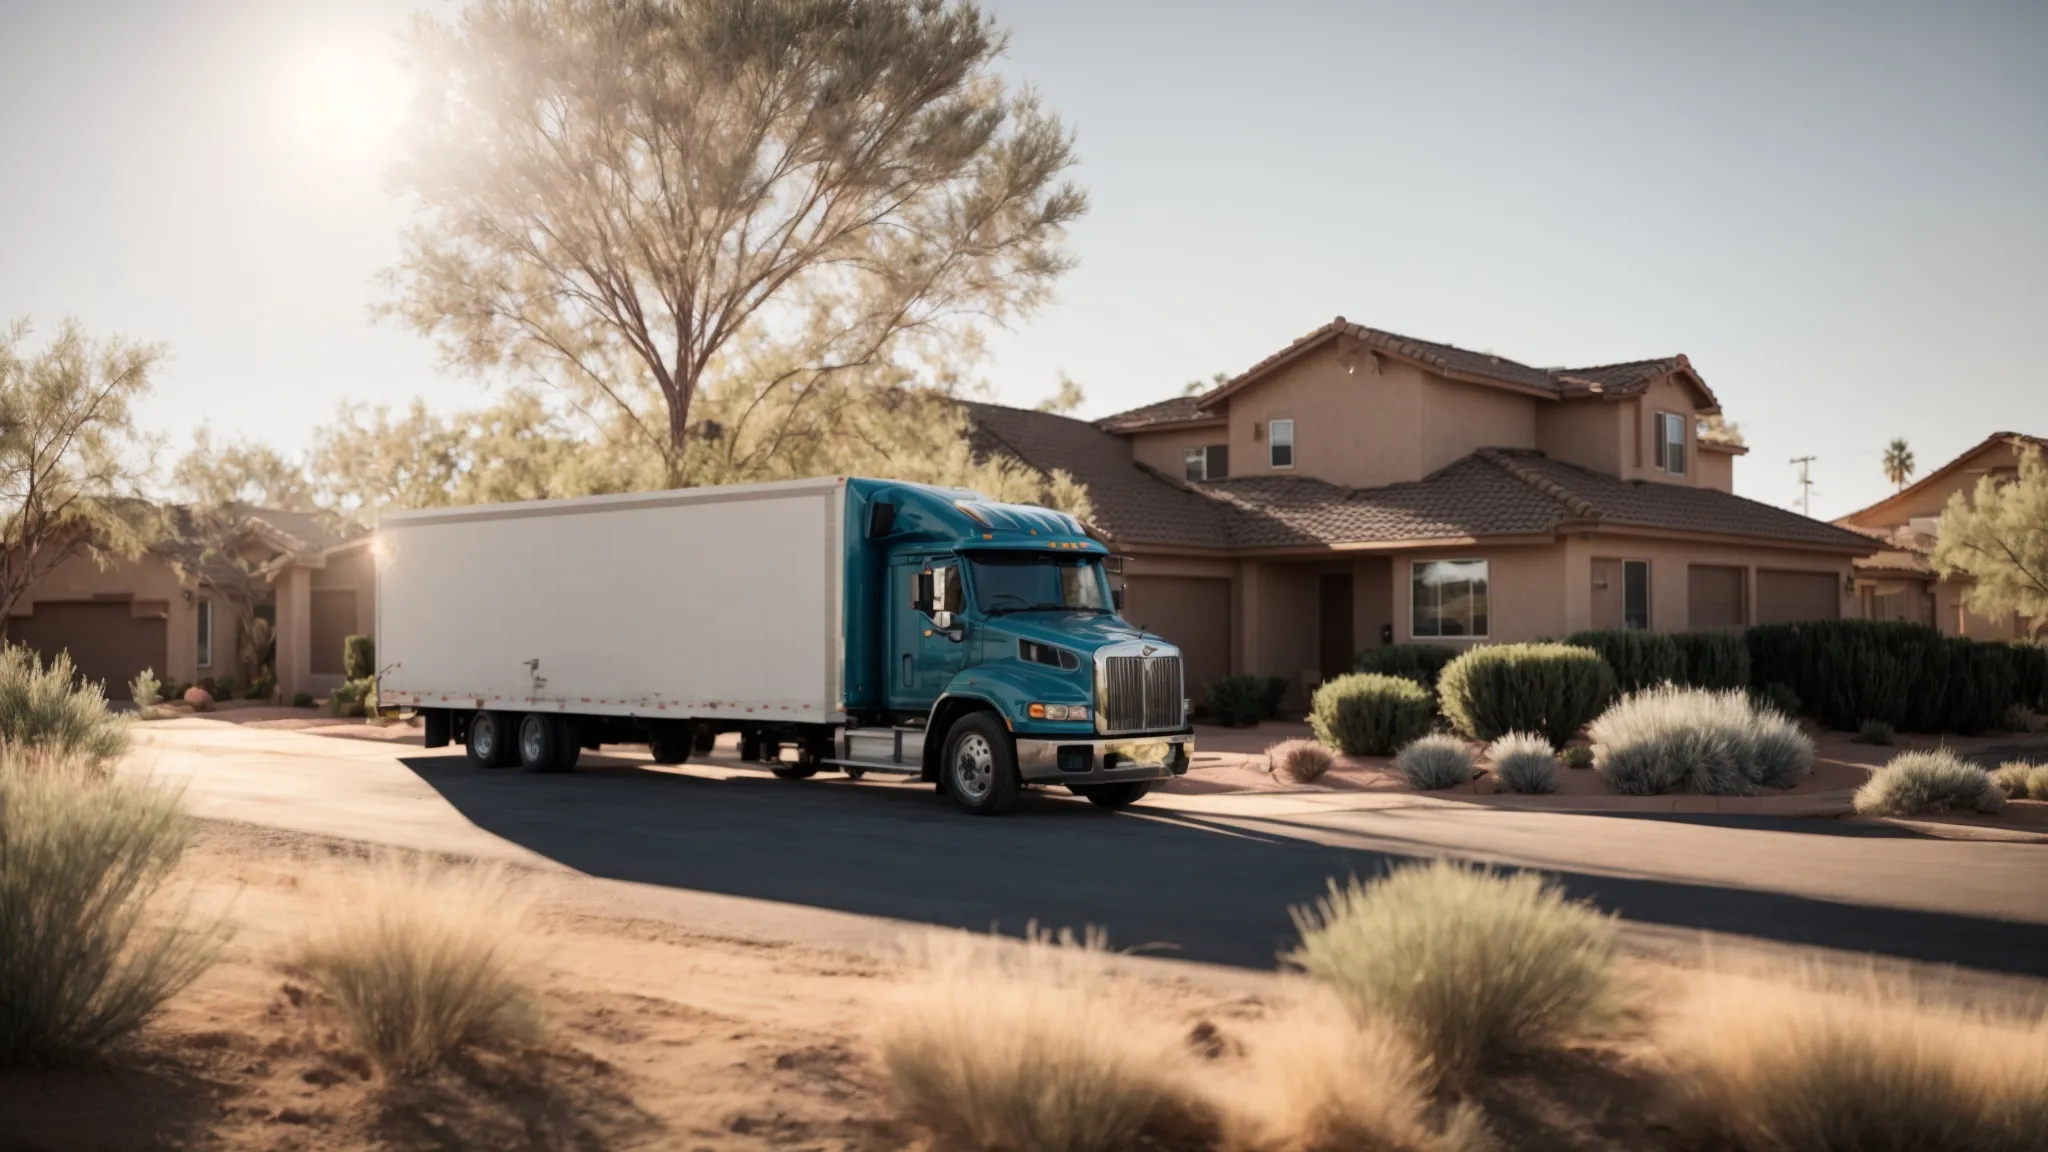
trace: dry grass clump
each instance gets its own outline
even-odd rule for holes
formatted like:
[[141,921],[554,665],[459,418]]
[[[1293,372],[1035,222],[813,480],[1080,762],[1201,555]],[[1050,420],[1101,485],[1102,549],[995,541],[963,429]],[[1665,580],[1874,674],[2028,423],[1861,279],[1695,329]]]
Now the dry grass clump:
[[1870,989],[1857,996],[1796,981],[1704,976],[1670,1021],[1663,1039],[1669,1088],[1688,1128],[1751,1152],[1801,1152],[1808,1149],[1855,1149],[1861,1152],[2015,1152],[2041,1148],[2048,1126],[2048,1025],[1999,1022],[1984,1015],[1931,1007]]
[[1902,816],[1960,811],[1997,812],[2007,797],[1986,771],[1960,760],[1952,750],[1944,749],[1901,753],[1875,772],[1854,795],[1854,810],[1865,815]]
[[2032,799],[2048,800],[2048,764],[2035,764],[2023,761],[2011,761],[2003,764],[1990,774],[1993,782],[2004,791],[2008,799]]
[[1272,771],[1296,783],[1310,783],[1325,775],[1335,761],[1333,753],[1317,741],[1305,739],[1291,739],[1277,744],[1268,749],[1267,755]]
[[942,1146],[1005,1152],[1110,1152],[1133,1147],[1144,1133],[1200,1131],[1214,1126],[1206,1104],[1193,1084],[1190,1055],[1178,1030],[1133,1014],[1107,984],[1103,942],[1035,934],[1025,943],[959,937],[935,948],[923,961],[924,973],[882,1012],[877,1039],[892,1093],[906,1116],[931,1130]]
[[1478,1109],[1468,1104],[1452,1109],[1441,1132],[1428,1123],[1429,1095],[1424,1071],[1411,1046],[1384,1026],[1365,1027],[1321,1005],[1301,1004],[1249,1032],[1250,1074],[1231,1080],[1233,1107],[1224,1114],[1222,1148],[1227,1152],[1476,1152],[1493,1147]]
[[1600,773],[1618,793],[1646,796],[1676,790],[1711,795],[1750,795],[1762,787],[1789,788],[1809,774],[1815,747],[1792,720],[1770,708],[1759,708],[1740,690],[1717,691],[1665,686],[1634,693],[1609,706],[1587,729]]
[[198,925],[186,914],[147,915],[187,846],[190,830],[176,793],[146,783],[106,778],[86,756],[0,746],[0,1063],[45,1063],[99,1051],[140,1029],[164,1002],[210,966],[223,936],[219,925]]
[[109,711],[101,684],[80,680],[68,653],[60,653],[45,667],[35,651],[15,644],[0,652],[0,743],[19,748],[48,749],[62,755],[68,763],[104,771],[127,750],[129,739],[127,721]]
[[1551,793],[1557,789],[1558,761],[1547,740],[1539,735],[1527,733],[1512,733],[1493,742],[1486,751],[1493,764],[1495,774],[1504,789],[1517,793]]
[[1413,788],[1423,791],[1447,789],[1470,781],[1474,776],[1475,761],[1472,751],[1463,739],[1453,735],[1438,733],[1424,736],[1406,745],[1394,756],[1393,765]]
[[323,894],[324,918],[297,949],[296,962],[335,1003],[346,1034],[388,1075],[407,1076],[424,1073],[465,1047],[506,1048],[534,1041],[539,1035],[539,1021],[518,943],[525,928],[527,905],[514,891],[507,871],[497,867],[455,867],[385,858],[366,868],[327,878]]
[[1613,967],[1618,943],[1611,919],[1583,904],[1567,900],[1558,887],[1532,874],[1497,874],[1441,860],[1398,870],[1370,884],[1335,885],[1315,907],[1294,910],[1302,944],[1285,958],[1329,986],[1361,1022],[1388,1021],[1413,1043],[1437,1076],[1452,1082],[1501,1057],[1550,1050],[1585,1039],[1613,1024],[1622,1006]]

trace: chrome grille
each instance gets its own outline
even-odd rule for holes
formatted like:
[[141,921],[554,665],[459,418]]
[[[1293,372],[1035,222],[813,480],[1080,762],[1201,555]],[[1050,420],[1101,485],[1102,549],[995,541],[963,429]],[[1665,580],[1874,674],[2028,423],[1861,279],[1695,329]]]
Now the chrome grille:
[[1156,656],[1110,656],[1105,659],[1102,674],[1104,679],[1100,711],[1105,733],[1176,730],[1184,722],[1181,662],[1177,655]]

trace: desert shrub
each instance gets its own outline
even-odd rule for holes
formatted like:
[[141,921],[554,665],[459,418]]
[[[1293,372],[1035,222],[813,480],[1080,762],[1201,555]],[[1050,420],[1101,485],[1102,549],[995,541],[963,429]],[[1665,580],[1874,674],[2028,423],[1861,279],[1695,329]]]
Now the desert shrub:
[[1486,750],[1500,783],[1506,790],[1519,793],[1549,793],[1556,791],[1558,764],[1557,758],[1548,742],[1537,736],[1516,733],[1498,739]]
[[1749,694],[1752,706],[1760,710],[1767,708],[1789,718],[1795,718],[1803,714],[1802,703],[1797,694],[1790,686],[1780,681],[1774,681],[1760,688],[1752,689]]
[[1665,1080],[1680,1126],[1717,1147],[1769,1150],[1815,1150],[2012,1152],[2039,1148],[2048,1124],[2048,1029],[2015,1025],[1990,1016],[1914,1004],[1875,989],[1856,995],[1819,991],[1783,980],[1741,980],[1723,977],[1700,979],[1665,1027]]
[[1312,696],[1309,720],[1317,740],[1348,755],[1386,755],[1431,729],[1435,715],[1435,702],[1428,690],[1405,678],[1376,674],[1354,673],[1323,682]]
[[149,902],[171,876],[188,842],[190,827],[174,793],[143,782],[104,775],[88,760],[52,749],[35,750],[0,748],[0,1063],[45,1063],[99,1052],[145,1025],[162,1003],[196,978],[215,957],[221,932],[176,914],[145,915]]
[[218,679],[216,686],[212,693],[217,700],[232,699],[236,690],[236,682],[232,676],[223,676]]
[[2015,702],[2009,708],[1999,727],[2006,731],[2023,734],[2031,733],[2033,710],[2026,705]]
[[1273,771],[1297,783],[1310,783],[1322,777],[1333,764],[1334,758],[1329,749],[1317,741],[1300,739],[1281,742],[1268,749],[1267,755]]
[[1681,679],[1684,668],[1682,652],[1671,636],[1641,630],[1583,630],[1567,637],[1566,644],[1590,649],[1600,654],[1614,671],[1619,691],[1629,692]]
[[129,685],[131,699],[138,712],[145,712],[151,709],[163,699],[162,685],[155,676],[153,669],[145,668]]
[[1453,1082],[1502,1057],[1531,1054],[1576,1042],[1611,1023],[1619,1006],[1612,967],[1618,947],[1611,920],[1585,905],[1568,901],[1557,886],[1529,873],[1500,874],[1441,861],[1405,868],[1369,884],[1332,884],[1328,895],[1314,906],[1293,911],[1302,944],[1285,958],[1331,988],[1361,1022],[1388,1021],[1413,1044],[1437,1077]]
[[367,634],[351,634],[344,639],[344,651],[343,672],[346,679],[354,681],[373,676],[377,670],[375,666],[374,638]]
[[1626,795],[1647,795],[1676,790],[1713,795],[1748,795],[1763,787],[1790,787],[1810,772],[1814,747],[1794,722],[1770,710],[1757,710],[1742,691],[1713,691],[1667,686],[1625,696],[1594,721],[1588,730],[1598,768],[1611,787]]
[[1560,756],[1565,766],[1572,769],[1589,769],[1593,767],[1595,757],[1591,747],[1583,745],[1574,745],[1566,748]]
[[1210,684],[1205,693],[1205,709],[1217,723],[1233,727],[1247,727],[1255,724],[1264,718],[1264,684],[1261,678],[1248,675],[1238,675],[1223,678]]
[[302,708],[309,708],[315,706],[316,700],[309,692],[301,691],[294,694],[291,702],[293,707]]
[[1838,620],[1756,626],[1747,632],[1754,681],[1763,685],[1779,680],[1791,686],[1815,718],[1832,728],[1852,731],[1866,719],[1885,720],[1901,731],[1973,733],[1998,726],[2012,704],[2038,688],[2038,678],[2048,677],[2039,655],[2013,643],[1946,638],[1930,626],[1897,622]]
[[1412,680],[1433,692],[1442,669],[1460,653],[1460,649],[1442,645],[1422,644],[1395,644],[1359,652],[1355,658],[1354,672],[1397,676]]
[[2012,664],[2015,687],[2015,703],[2035,711],[2048,711],[2048,644],[2024,640],[2016,640],[2009,643],[2009,658]]
[[76,757],[95,769],[107,767],[127,750],[128,732],[126,721],[110,712],[100,684],[79,679],[68,653],[61,652],[44,667],[35,651],[22,646],[10,646],[0,653],[0,743],[18,748],[46,749],[68,758]]
[[1453,735],[1439,733],[1422,736],[1401,748],[1394,758],[1393,765],[1403,776],[1410,786],[1422,791],[1446,789],[1470,782],[1474,777],[1475,761],[1472,751],[1463,739]]
[[361,688],[356,682],[345,682],[331,691],[328,705],[330,714],[337,717],[348,717],[362,714]]
[[1854,796],[1854,809],[1861,814],[1895,816],[1956,811],[1996,812],[2004,804],[2005,796],[1985,770],[1961,761],[1951,750],[1945,749],[1901,753],[1871,775]]
[[253,681],[244,694],[244,698],[250,700],[267,700],[276,694],[276,682],[274,676],[266,672]]
[[[2028,799],[2032,792],[2032,774],[2039,771],[2044,773],[2043,785],[2048,785],[2048,766],[2036,766],[2023,761],[2011,761],[2003,764],[1991,773],[1992,782],[2002,790],[2008,799]],[[2038,798],[2048,799],[2048,791]]]
[[1853,738],[1853,742],[1865,744],[1889,746],[1896,743],[1896,732],[1893,726],[1886,721],[1873,719],[1864,721]]
[[2026,777],[2026,797],[2036,800],[2048,800],[2048,764],[2031,765]]
[[1233,1082],[1232,1107],[1225,1111],[1221,1148],[1242,1152],[1490,1152],[1496,1146],[1487,1138],[1480,1109],[1468,1102],[1451,1109],[1441,1133],[1429,1125],[1429,1085],[1411,1046],[1384,1024],[1363,1026],[1348,1018],[1340,1006],[1303,1002],[1247,1030],[1248,1075]]
[[1271,719],[1277,716],[1289,686],[1289,681],[1282,677],[1264,677],[1261,684],[1260,703],[1260,720]]
[[1674,633],[1671,638],[1681,651],[1684,683],[1693,687],[1723,690],[1749,688],[1752,682],[1749,647],[1741,634],[1713,632]]
[[1437,683],[1442,712],[1456,731],[1471,739],[1490,741],[1518,730],[1542,734],[1554,747],[1563,745],[1616,694],[1613,669],[1595,652],[1573,645],[1542,643],[1473,648],[1447,664]]
[[531,1042],[540,1028],[518,943],[527,929],[527,906],[502,868],[441,866],[385,858],[362,868],[320,879],[322,918],[296,949],[295,963],[333,1002],[345,1034],[386,1074],[408,1076],[427,1072],[464,1048],[503,1049]]
[[877,1038],[884,1072],[902,1114],[934,1132],[941,1147],[1047,1152],[1109,1152],[1140,1146],[1145,1132],[1204,1125],[1207,1110],[1191,1087],[1187,1053],[1179,1031],[1139,1016],[1106,986],[1098,949],[1038,938],[1006,951],[992,943],[945,952],[883,1009]]

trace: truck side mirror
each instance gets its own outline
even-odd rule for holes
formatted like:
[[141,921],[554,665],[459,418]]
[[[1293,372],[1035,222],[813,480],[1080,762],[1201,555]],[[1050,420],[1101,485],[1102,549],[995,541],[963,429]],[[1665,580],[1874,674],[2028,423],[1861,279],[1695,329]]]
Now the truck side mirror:
[[964,586],[961,582],[957,570],[949,565],[934,569],[934,582],[933,605],[936,610],[949,613],[958,613],[964,606]]
[[1111,589],[1111,599],[1113,608],[1119,611],[1123,610],[1125,599],[1125,589],[1122,587],[1115,587]]
[[917,574],[915,588],[912,601],[912,608],[917,611],[928,614],[933,610],[934,600],[934,573],[928,569]]

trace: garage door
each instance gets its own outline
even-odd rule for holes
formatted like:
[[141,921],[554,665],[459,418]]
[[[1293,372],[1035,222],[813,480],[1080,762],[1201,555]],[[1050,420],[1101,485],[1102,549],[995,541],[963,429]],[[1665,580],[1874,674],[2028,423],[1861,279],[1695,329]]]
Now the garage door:
[[1837,618],[1840,614],[1839,588],[1842,578],[1832,573],[1773,571],[1759,570],[1757,574],[1758,623],[1776,623]]
[[1738,567],[1691,565],[1688,571],[1688,627],[1693,631],[1739,630],[1745,626],[1744,599],[1745,569]]
[[1188,696],[1199,701],[1205,686],[1227,676],[1230,670],[1231,604],[1230,582],[1224,579],[1156,576],[1130,576],[1126,582],[1124,617],[1169,641],[1183,651]]
[[36,605],[32,614],[8,619],[8,641],[34,649],[45,662],[66,650],[85,679],[102,683],[110,700],[126,700],[128,684],[145,668],[153,669],[161,680],[167,672],[166,645],[166,613],[162,608],[138,618],[136,605],[125,602],[44,602]]

